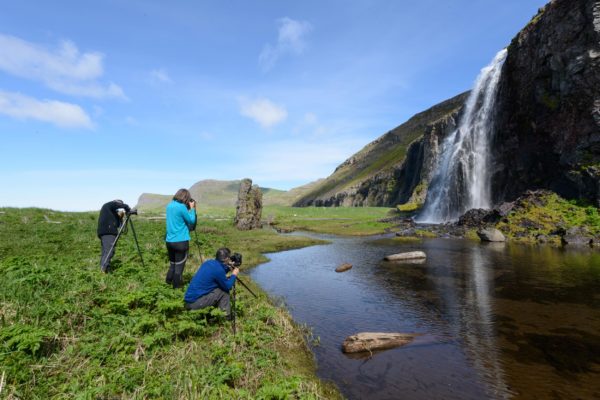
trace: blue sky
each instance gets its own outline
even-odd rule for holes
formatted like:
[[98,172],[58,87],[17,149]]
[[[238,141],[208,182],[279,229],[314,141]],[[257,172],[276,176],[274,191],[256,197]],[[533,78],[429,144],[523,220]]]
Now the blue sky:
[[546,0],[393,0],[365,1],[317,0],[147,1],[138,0],[0,1],[0,206],[48,208],[71,211],[98,210],[103,203],[118,197],[133,206],[142,192],[169,194],[203,179],[231,180],[249,178],[261,186],[287,190],[330,175],[336,166],[376,138],[432,105],[471,88],[478,73],[544,5]]

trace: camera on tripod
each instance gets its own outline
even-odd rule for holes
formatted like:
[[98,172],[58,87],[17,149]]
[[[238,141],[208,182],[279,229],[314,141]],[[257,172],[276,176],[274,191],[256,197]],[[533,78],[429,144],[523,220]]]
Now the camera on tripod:
[[241,265],[242,263],[242,255],[239,253],[234,253],[229,257],[234,267],[237,267]]
[[127,214],[128,215],[138,215],[138,210],[135,208],[131,209],[130,210]]

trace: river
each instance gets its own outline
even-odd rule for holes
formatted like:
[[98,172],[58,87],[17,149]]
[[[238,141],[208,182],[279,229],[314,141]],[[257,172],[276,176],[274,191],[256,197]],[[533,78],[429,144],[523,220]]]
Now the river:
[[[381,236],[364,238],[306,234],[328,240],[330,244],[268,254],[270,261],[255,268],[250,273],[252,278],[275,299],[284,303],[296,321],[311,328],[313,333],[312,349],[316,357],[319,376],[336,384],[347,399],[600,399],[600,252],[589,249],[566,249],[498,243],[487,244],[457,239],[426,239],[421,242],[398,242],[391,237]],[[406,332],[423,334],[412,343],[403,347],[361,356],[349,356],[341,352],[341,344],[348,335],[366,332]],[[385,255],[414,250],[424,251],[428,257],[421,263],[383,262]],[[342,273],[335,273],[335,267],[350,262],[354,268]]]

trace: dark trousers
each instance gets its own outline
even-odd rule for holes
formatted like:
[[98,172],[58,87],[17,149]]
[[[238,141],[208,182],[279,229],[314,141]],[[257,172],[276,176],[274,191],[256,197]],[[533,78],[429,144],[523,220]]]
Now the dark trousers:
[[106,273],[110,271],[110,261],[114,255],[115,251],[114,246],[110,252],[112,246],[116,239],[116,235],[102,235],[100,237],[102,250],[101,253],[100,265],[102,272]]
[[231,311],[230,308],[230,295],[226,292],[219,288],[215,288],[214,290],[209,293],[202,296],[192,303],[185,303],[185,308],[189,310],[195,310],[205,308],[211,306],[217,306],[227,314],[227,318],[230,318]]
[[183,272],[188,255],[189,245],[189,241],[183,241],[179,242],[166,242],[166,245],[168,252],[170,264],[166,277],[166,284],[172,284],[173,288],[178,288],[183,286],[182,278]]

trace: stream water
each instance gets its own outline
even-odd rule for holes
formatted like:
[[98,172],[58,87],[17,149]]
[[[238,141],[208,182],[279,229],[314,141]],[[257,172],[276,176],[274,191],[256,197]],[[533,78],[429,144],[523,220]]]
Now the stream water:
[[[505,244],[483,244],[467,240],[429,239],[422,242],[402,243],[385,236],[363,238],[310,235],[330,240],[331,244],[268,254],[271,261],[252,270],[251,277],[272,296],[283,301],[296,321],[310,327],[316,339],[312,347],[318,363],[318,376],[334,382],[347,399],[600,399],[600,252],[587,249],[563,249]],[[366,332],[409,332],[423,334],[409,345],[372,354],[349,356],[341,352],[341,344],[348,335]],[[427,259],[421,263],[385,262],[384,255],[416,250],[426,251]],[[342,273],[335,273],[335,267],[350,262],[354,268]]]

